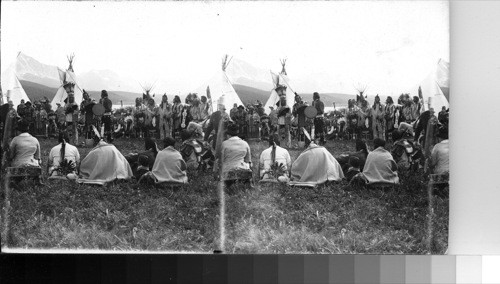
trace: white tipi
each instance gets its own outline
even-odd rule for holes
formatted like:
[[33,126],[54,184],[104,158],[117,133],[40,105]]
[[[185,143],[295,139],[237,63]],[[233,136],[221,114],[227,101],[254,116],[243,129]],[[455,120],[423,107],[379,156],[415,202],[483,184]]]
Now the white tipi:
[[231,110],[234,104],[243,105],[243,104],[240,98],[233,87],[231,82],[228,77],[226,73],[226,69],[229,64],[231,60],[226,54],[222,59],[222,67],[217,73],[209,82],[208,84],[202,87],[196,92],[198,96],[207,95],[207,92],[209,92],[211,97],[210,99],[212,108],[212,112],[217,110],[217,104],[224,104],[227,114]]
[[414,96],[418,95],[418,88],[421,87],[422,91],[422,95],[424,99],[424,106],[426,111],[430,107],[434,108],[436,113],[440,111],[443,106],[447,108],[449,107],[449,63],[440,58],[434,70],[431,71],[420,84],[411,89],[410,93]]
[[21,100],[24,100],[26,103],[29,99],[18,78],[15,73],[13,68],[9,68],[6,72],[2,74],[1,82],[2,94],[2,99],[4,103],[9,103],[7,102],[12,101],[14,107],[20,104]]
[[64,101],[68,95],[64,87],[66,84],[70,83],[74,84],[74,93],[75,103],[80,104],[83,99],[83,91],[80,87],[76,80],[76,76],[75,76],[73,68],[74,54],[68,56],[69,65],[68,70],[64,71],[58,68],[61,84],[56,93],[51,103],[53,109],[57,109],[57,103],[64,105]]
[[280,85],[285,86],[286,88],[286,98],[287,106],[292,108],[295,102],[295,91],[291,88],[285,67],[286,63],[286,59],[281,60],[282,69],[279,74],[275,74],[274,72],[270,71],[273,80],[274,86],[273,90],[272,90],[269,98],[265,105],[265,111],[268,115],[270,112],[270,105],[276,109],[276,104],[280,99],[275,89]]

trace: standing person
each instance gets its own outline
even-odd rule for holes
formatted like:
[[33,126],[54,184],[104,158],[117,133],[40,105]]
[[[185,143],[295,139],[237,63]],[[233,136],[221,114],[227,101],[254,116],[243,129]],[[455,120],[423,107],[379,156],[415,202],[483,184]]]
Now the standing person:
[[299,95],[295,94],[295,103],[293,107],[292,115],[297,119],[298,135],[298,141],[304,141],[305,135],[304,137],[303,130],[306,125],[306,117],[304,111],[306,106],[305,105],[302,99]]
[[358,137],[361,137],[361,131],[365,131],[369,128],[368,127],[366,122],[370,115],[370,109],[368,105],[368,101],[365,99],[363,99],[360,104],[361,105],[358,109],[358,114],[357,112],[358,118]]
[[269,119],[270,120],[269,122],[271,126],[271,129],[275,127],[278,123],[278,120],[277,111],[273,106],[269,106],[270,110]]
[[88,93],[84,90],[83,91],[83,100],[81,104],[80,111],[82,115],[83,115],[85,119],[84,130],[85,139],[90,139],[92,136],[92,125],[94,125],[94,120],[93,107],[95,103],[90,97]]
[[422,110],[422,105],[418,96],[414,96],[413,98],[413,102],[411,106],[411,112],[412,120],[414,121],[418,119],[421,114]]
[[180,131],[181,125],[181,116],[183,108],[181,102],[180,97],[176,95],[173,100],[172,112],[173,124],[172,137],[176,138],[175,137],[175,133]]
[[439,123],[443,124],[447,124],[448,117],[448,113],[445,106],[443,106],[441,110],[438,114],[438,119]]
[[36,135],[40,135],[41,133],[42,124],[41,117],[40,108],[41,110],[40,104],[38,101],[34,101],[34,110],[33,114],[34,122],[34,131],[32,131],[32,134]]
[[25,104],[25,100],[23,99],[21,99],[20,103],[17,107],[17,114],[22,118],[24,118],[25,113],[24,112],[26,106]]
[[172,119],[172,108],[171,104],[168,103],[168,98],[166,94],[164,94],[162,98],[162,101],[159,108],[160,119],[159,123],[160,131],[160,139],[164,140],[167,137],[171,137]]
[[234,102],[233,107],[230,111],[229,115],[232,120],[235,121],[236,121],[235,116],[235,115],[238,111],[238,106],[236,102],[235,104]]
[[202,121],[204,121],[208,118],[211,113],[210,112],[210,106],[208,102],[208,100],[206,96],[201,96],[201,100],[199,108],[200,108],[201,118]]
[[[291,116],[291,111],[290,106],[287,105],[286,100],[286,86],[279,85],[276,90],[279,96],[279,100],[276,104],[277,108],[277,119],[278,117],[277,126],[277,132],[279,137],[283,137],[287,142],[287,146],[291,147],[289,123],[287,126],[287,116]],[[280,133],[284,130],[284,136]]]
[[25,103],[25,107],[23,111],[24,114],[23,119],[27,122],[29,126],[29,130],[30,134],[35,134],[35,110],[30,101],[28,101]]
[[395,106],[393,100],[391,96],[388,96],[386,100],[386,104],[384,110],[384,115],[386,128],[385,129],[386,131],[385,136],[385,140],[388,141],[389,135],[389,133],[392,133],[394,129],[395,121],[395,115],[396,111],[395,110]]
[[402,115],[404,119],[403,121],[411,124],[412,123],[414,122],[413,116],[413,112],[412,111],[414,108],[413,104],[414,104],[412,100],[410,99],[408,94],[404,94],[402,100],[402,105],[403,103],[402,110]]
[[104,114],[102,118],[102,121],[104,125],[105,136],[107,141],[109,142],[113,142],[112,133],[113,129],[112,124],[112,102],[108,97],[108,93],[106,90],[102,90],[101,93],[101,97],[100,102],[103,106],[105,110]]
[[315,137],[319,135],[320,141],[320,145],[324,145],[325,144],[324,131],[324,116],[323,118],[324,110],[324,103],[320,100],[320,96],[318,92],[314,92],[313,95],[313,101],[312,106],[316,108],[317,112],[317,114],[315,118],[314,119]]
[[236,123],[238,127],[239,137],[245,140],[247,131],[246,132],[247,118],[247,112],[245,111],[245,107],[242,105],[241,105],[237,108],[238,110],[234,115],[233,119]]
[[190,110],[190,114],[192,118],[193,121],[197,123],[202,121],[202,117],[201,110],[200,106],[201,102],[197,95],[196,94],[192,94],[191,99],[190,106],[191,104]]
[[141,138],[143,137],[146,130],[146,123],[145,125],[146,119],[146,106],[142,103],[142,99],[138,96],[135,100],[136,104],[132,112],[132,115],[134,119],[134,125],[136,136],[137,137]]
[[75,94],[70,91],[70,93],[68,93],[68,97],[65,100],[65,104],[64,109],[65,115],[66,131],[67,131],[72,134],[72,138],[74,139],[74,145],[78,145],[78,106],[75,101],[74,95]]
[[[226,110],[224,104],[218,104],[218,110],[212,113],[210,117],[208,125],[206,130],[204,133],[204,139],[205,141],[209,141],[210,136],[213,130],[214,134],[213,137],[217,137],[218,136],[218,132],[223,130],[218,129],[221,126],[223,127],[224,122],[230,120],[229,116],[226,112]],[[213,139],[212,147],[215,149],[216,147],[217,139]],[[221,119],[222,120],[222,126],[221,124]]]
[[146,136],[148,137],[150,136],[149,131],[150,130],[156,130],[157,133],[159,133],[159,109],[156,107],[154,99],[150,96],[147,100],[146,117],[146,128],[147,128],[146,132]]
[[65,127],[65,114],[64,109],[61,105],[60,103],[56,103],[57,107],[56,111],[55,111],[57,119],[57,125],[58,129],[63,129],[61,128]]
[[376,95],[374,103],[371,109],[372,124],[373,136],[374,140],[376,138],[384,139],[385,137],[385,126],[384,115],[385,111],[384,110],[384,106],[381,104],[379,95]]
[[261,117],[265,115],[265,110],[261,102],[259,101],[257,101],[256,108],[256,112],[258,113],[259,117]]
[[48,124],[48,114],[46,110],[43,106],[44,105],[40,105],[39,113],[40,115],[41,127],[40,134],[42,135],[46,138],[48,138],[48,128],[47,130]]

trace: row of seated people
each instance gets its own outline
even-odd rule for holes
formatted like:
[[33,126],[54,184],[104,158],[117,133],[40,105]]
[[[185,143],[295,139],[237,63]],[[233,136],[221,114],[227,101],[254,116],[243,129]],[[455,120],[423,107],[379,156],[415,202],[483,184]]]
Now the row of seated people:
[[[155,143],[150,138],[145,141],[145,152],[123,156],[115,146],[97,138],[95,146],[81,162],[78,149],[67,142],[68,138],[61,132],[59,143],[50,151],[47,166],[47,173],[50,178],[63,177],[61,178],[76,179],[79,183],[102,184],[119,179],[128,179],[135,176],[137,180],[148,180],[157,183],[168,183],[183,184],[188,182],[187,171],[190,158],[174,148],[175,139],[167,137],[164,141],[164,149],[160,151]],[[313,186],[327,182],[345,179],[361,180],[366,184],[394,184],[399,183],[398,171],[401,167],[395,159],[393,154],[385,149],[385,141],[381,139],[374,139],[374,150],[370,152],[362,141],[356,141],[357,152],[335,158],[327,149],[309,140],[306,148],[293,163],[287,150],[279,146],[279,137],[273,136],[269,141],[269,147],[261,153],[259,161],[259,180],[275,182],[287,182],[293,185]],[[229,124],[226,131],[227,139],[221,144],[218,161],[214,166],[214,172],[220,173],[219,178],[229,186],[237,180],[251,182],[253,178],[250,147],[247,142],[238,137],[238,125]],[[11,140],[10,151],[11,167],[40,167],[40,146],[37,139],[27,133],[27,126],[20,122],[18,130],[22,133]],[[446,172],[448,168],[447,132],[439,134],[443,141],[434,147],[429,165],[439,172]],[[191,157],[197,157],[195,152]],[[397,138],[399,132],[395,132]]]

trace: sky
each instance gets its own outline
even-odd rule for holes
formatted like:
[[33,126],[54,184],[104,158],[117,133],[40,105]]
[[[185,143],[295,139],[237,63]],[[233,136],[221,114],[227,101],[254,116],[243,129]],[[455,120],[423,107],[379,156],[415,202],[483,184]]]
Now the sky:
[[318,91],[322,92],[355,93],[355,84],[368,85],[367,93],[377,93],[385,95],[398,94],[422,80],[433,69],[440,57],[449,62],[449,10],[447,1],[373,1],[289,2],[285,1],[271,2],[122,2],[10,2],[1,1],[1,71],[5,70],[20,51],[44,63],[67,68],[66,54],[76,54],[74,67],[77,74],[93,70],[109,70],[141,82],[155,82],[159,92],[187,92],[197,88],[219,70],[222,55],[229,54],[262,69],[280,71],[280,58],[287,58],[287,69],[291,82],[297,82],[293,89],[306,92]]

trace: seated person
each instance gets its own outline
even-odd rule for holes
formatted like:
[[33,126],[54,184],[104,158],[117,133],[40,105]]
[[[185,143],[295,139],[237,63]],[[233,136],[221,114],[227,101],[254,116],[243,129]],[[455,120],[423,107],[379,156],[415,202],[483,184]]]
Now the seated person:
[[221,155],[219,163],[221,171],[221,179],[225,182],[226,186],[231,186],[234,182],[239,181],[246,183],[251,183],[252,176],[251,165],[251,155],[250,148],[247,142],[238,137],[239,126],[235,123],[231,123],[227,126],[227,130],[226,132],[228,139],[223,142],[221,146]]
[[193,133],[187,130],[181,131],[181,136],[182,144],[180,148],[180,152],[183,158],[187,165],[188,169],[198,169],[199,165],[205,161],[202,161],[203,155],[208,147],[208,145],[204,145],[203,142],[198,140],[193,137]]
[[356,151],[350,153],[342,154],[337,158],[336,159],[339,163],[341,166],[344,173],[345,174],[346,174],[348,170],[352,165],[349,164],[350,158],[353,157],[357,157],[359,161],[359,166],[362,170],[364,166],[369,152],[366,144],[365,141],[364,141],[360,139],[356,139]]
[[361,166],[360,160],[359,158],[355,156],[351,156],[350,158],[349,156],[349,166],[350,166],[345,174],[345,176],[346,180],[350,182],[354,176],[355,176],[361,172],[360,169],[360,164]]
[[316,186],[314,185],[322,184],[328,181],[338,181],[344,178],[344,174],[340,165],[327,149],[312,142],[309,133],[304,129],[304,134],[306,137],[306,148],[293,163],[291,167],[291,180],[290,184],[295,185]]
[[397,165],[392,156],[390,152],[385,149],[385,140],[377,137],[374,141],[374,150],[369,153],[364,167],[361,175],[357,175],[364,179],[365,183],[370,184],[399,184],[399,179],[397,171]]
[[158,149],[156,142],[154,142],[150,137],[146,137],[148,138],[145,138],[145,150],[144,152],[136,153],[132,153],[125,155],[125,157],[129,163],[135,176],[135,171],[136,171],[139,165],[139,161],[138,160],[140,156],[147,156],[149,165],[148,163],[149,170],[152,170],[155,160],[159,150]]
[[[47,168],[47,173],[49,177],[67,177],[68,174],[76,174],[80,161],[80,155],[78,149],[74,146],[68,143],[69,139],[67,132],[60,132],[58,140],[60,144],[53,147],[50,152],[48,157]],[[61,164],[65,159],[67,161]],[[75,178],[77,177],[73,175]]]
[[78,182],[82,183],[103,185],[108,182],[121,179],[130,179],[133,175],[132,170],[127,160],[113,144],[109,144],[104,141],[98,136],[94,137],[96,145],[81,162],[80,169],[80,174],[81,178]]
[[280,146],[279,138],[277,134],[275,134],[270,137],[269,142],[270,147],[266,149],[261,153],[259,163],[259,176],[261,180],[277,180],[285,182],[288,182],[289,178],[289,173],[291,166],[291,159],[288,151]]
[[29,129],[29,123],[22,119],[17,123],[17,130],[21,133],[12,139],[9,149],[10,153],[10,167],[40,167],[41,161],[40,145],[38,140],[30,134],[28,133]]
[[[434,187],[434,191],[438,195],[445,197],[448,195],[448,191],[443,191],[448,187],[449,177],[449,151],[448,134],[448,130],[446,126],[444,126],[439,129],[437,137],[440,142],[435,145],[432,150],[430,158],[428,162],[429,169],[431,173],[430,177]],[[435,191],[436,189],[439,191]]]
[[413,142],[409,140],[404,138],[402,131],[394,130],[392,133],[392,138],[394,142],[391,150],[391,154],[394,160],[397,164],[399,170],[409,170],[413,165],[417,167],[415,170],[418,169],[418,162],[422,156],[422,152],[420,148],[416,146]]
[[429,168],[432,174],[445,175],[449,173],[449,148],[448,131],[446,127],[443,127],[439,129],[438,135],[438,139],[441,141],[435,145],[432,150],[429,162]]
[[164,141],[164,149],[158,153],[152,169],[151,174],[154,179],[156,183],[170,183],[183,184],[188,182],[187,172],[186,174],[187,165],[182,157],[181,153],[174,148],[175,144],[175,140],[171,137],[166,137]]

